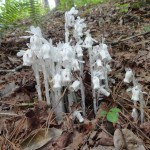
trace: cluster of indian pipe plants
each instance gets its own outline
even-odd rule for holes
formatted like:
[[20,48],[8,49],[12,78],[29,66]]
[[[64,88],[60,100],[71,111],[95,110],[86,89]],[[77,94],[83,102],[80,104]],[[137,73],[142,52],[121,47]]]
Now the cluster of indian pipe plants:
[[[110,63],[112,59],[110,55],[108,49],[108,45],[104,44],[105,38],[100,43],[95,40],[91,35],[89,30],[87,30],[87,26],[82,18],[77,16],[78,12],[73,6],[70,11],[65,12],[65,42],[60,42],[53,46],[52,40],[47,41],[47,40],[43,38],[40,27],[31,26],[29,31],[32,35],[23,38],[30,38],[30,43],[27,44],[29,49],[26,51],[21,51],[16,55],[23,56],[23,65],[28,66],[32,66],[34,72],[37,85],[36,86],[39,101],[42,101],[44,98],[41,91],[41,81],[40,74],[42,73],[44,78],[43,82],[45,87],[45,95],[47,104],[53,107],[57,119],[58,121],[63,120],[62,113],[67,111],[64,108],[67,103],[67,110],[74,118],[78,118],[79,122],[83,122],[84,118],[82,117],[81,112],[82,111],[84,117],[87,115],[85,101],[86,101],[85,92],[85,86],[83,82],[84,76],[84,62],[83,58],[84,54],[83,51],[87,51],[89,56],[89,62],[91,78],[91,83],[93,102],[93,110],[96,115],[98,108],[98,98],[101,94],[107,97],[110,95],[110,91],[108,83],[108,74],[111,70]],[[79,103],[81,107],[74,109],[72,105]],[[75,94],[80,93],[81,98],[78,98]],[[94,42],[96,45],[94,46]]]
[[[38,100],[42,101],[46,98],[47,105],[49,105],[54,111],[57,121],[63,121],[63,113],[69,112],[74,120],[76,117],[82,123],[87,114],[86,100],[84,78],[84,51],[88,52],[88,60],[89,68],[89,72],[91,79],[91,90],[93,105],[93,112],[97,115],[99,97],[106,97],[110,96],[111,92],[109,85],[110,80],[108,75],[111,70],[110,64],[112,59],[109,53],[108,46],[104,43],[106,39],[102,38],[101,42],[96,41],[91,35],[85,23],[83,19],[78,16],[78,11],[73,6],[70,11],[65,12],[65,42],[60,42],[55,45],[53,44],[52,39],[46,40],[42,35],[41,29],[38,27],[31,26],[28,32],[32,35],[22,37],[25,38],[30,38],[30,43],[27,42],[28,50],[24,51],[23,50],[17,53],[18,56],[23,56],[23,65],[28,66],[32,66],[35,75],[36,83],[36,88],[38,95]],[[136,122],[140,115],[142,124],[144,121],[144,99],[142,89],[140,85],[135,78],[134,73],[130,68],[127,68],[124,80],[123,81],[127,84],[132,82],[133,86],[130,91],[132,92],[131,100],[133,101],[134,105],[131,116],[133,117]],[[100,115],[105,116],[109,121],[113,122],[117,122],[120,110],[121,109],[115,108],[111,108],[108,112],[102,111]],[[45,95],[42,95],[41,84],[44,84],[45,90]],[[140,114],[137,106],[138,102],[140,102]],[[78,104],[80,104],[80,107],[72,107]],[[39,77],[43,74],[43,78]],[[77,98],[77,92],[79,96]]]

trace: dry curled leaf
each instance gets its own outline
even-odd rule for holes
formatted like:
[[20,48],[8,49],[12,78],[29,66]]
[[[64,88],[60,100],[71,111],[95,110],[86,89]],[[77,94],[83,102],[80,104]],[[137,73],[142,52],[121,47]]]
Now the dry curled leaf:
[[115,133],[114,134],[114,139],[113,137],[114,142],[115,150],[124,150],[125,148],[126,146],[128,150],[145,150],[145,149],[142,143],[142,140],[137,137],[133,132],[127,129],[116,129]]
[[142,123],[140,126],[140,128],[144,130],[145,133],[150,135],[150,121],[148,122]]
[[111,146],[115,145],[113,144],[113,140],[111,136],[106,133],[106,132],[103,131],[99,133],[97,138],[98,140],[97,139],[96,145],[110,146]]
[[73,141],[72,145],[74,149],[74,150],[78,150],[79,146],[83,143],[83,139],[84,137],[83,133],[75,132],[73,139]]
[[61,135],[62,134],[62,130],[54,128],[48,129],[48,133],[46,130],[47,129],[43,129],[37,130],[33,132],[22,142],[21,147],[22,150],[34,150],[40,148],[46,144],[47,143],[54,138],[55,138]]

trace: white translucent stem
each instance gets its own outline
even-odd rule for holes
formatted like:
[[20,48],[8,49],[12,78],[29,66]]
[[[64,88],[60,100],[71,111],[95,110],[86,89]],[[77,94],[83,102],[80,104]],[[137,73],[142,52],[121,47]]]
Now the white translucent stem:
[[72,104],[73,106],[74,101],[73,92],[69,92],[71,93],[68,93],[68,98],[69,108],[69,112],[73,111],[71,109]]
[[46,97],[47,105],[50,105],[51,104],[50,99],[49,90],[48,79],[46,69],[44,62],[41,63],[43,63],[42,66],[44,78],[45,90]]
[[[83,78],[82,80],[83,76],[83,65],[84,64],[80,63],[80,82],[81,94],[82,102],[82,106],[83,116],[87,115],[86,114],[85,109],[85,90],[83,82]],[[78,59],[80,60],[81,61],[82,61],[82,57]]]
[[59,90],[55,90],[54,93],[55,99],[55,103],[54,101],[55,107],[54,105],[55,109],[55,115],[58,122],[61,122],[63,119],[64,105],[63,101],[64,100],[60,99],[61,95],[61,91]]
[[69,33],[68,28],[65,23],[65,42],[67,43],[69,40]]
[[[83,77],[83,65],[84,64],[80,63],[80,76]],[[83,61],[83,57],[81,57],[78,59],[82,62]]]
[[105,61],[104,63],[104,70],[105,82],[105,86],[106,90],[109,90],[108,81],[108,75],[106,65]]
[[144,119],[145,121],[144,116],[144,108],[143,110],[144,106],[144,102],[145,103],[143,98],[143,94],[141,90],[140,95],[140,109],[141,119],[141,123],[144,123]]
[[82,104],[81,102],[82,106],[83,116],[87,115],[86,114],[85,109],[85,91],[82,79],[80,76],[80,84],[81,92]]
[[[93,104],[94,110],[95,116],[97,112],[97,108],[96,95],[95,90],[94,90],[92,82],[91,83],[92,90],[93,100]],[[93,78],[93,71],[92,64],[91,55],[92,47],[90,48],[88,48],[89,54],[90,70],[91,74],[91,82]]]
[[36,84],[36,88],[38,95],[38,100],[41,101],[42,101],[41,87],[40,80],[39,72],[37,64],[34,63],[32,66],[35,76],[36,82],[37,86]]

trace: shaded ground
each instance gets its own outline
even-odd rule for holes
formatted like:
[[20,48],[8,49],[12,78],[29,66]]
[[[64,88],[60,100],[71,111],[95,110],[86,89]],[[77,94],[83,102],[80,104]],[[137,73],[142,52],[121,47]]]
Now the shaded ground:
[[[79,9],[81,17],[86,19],[85,21],[88,26],[87,28],[90,29],[92,35],[99,43],[103,36],[106,38],[106,43],[108,43],[110,52],[113,59],[112,66],[112,71],[110,77],[116,81],[110,85],[112,91],[111,96],[101,103],[97,116],[93,118],[92,112],[89,107],[92,103],[92,98],[89,87],[90,83],[88,75],[88,69],[85,68],[85,75],[84,83],[86,86],[86,94],[87,108],[88,116],[86,121],[82,124],[74,122],[70,119],[69,114],[64,114],[64,121],[60,126],[56,122],[52,110],[48,109],[44,102],[39,104],[37,101],[37,95],[35,89],[35,81],[32,69],[27,67],[15,68],[22,64],[22,60],[16,57],[16,52],[21,49],[27,49],[26,45],[27,41],[18,37],[26,34],[18,29],[14,29],[14,31],[7,31],[1,42],[0,53],[0,95],[1,99],[0,104],[0,134],[0,145],[1,149],[19,149],[20,145],[29,149],[32,147],[27,147],[33,145],[33,149],[38,148],[42,150],[51,149],[82,149],[91,149],[95,150],[104,149],[113,149],[115,142],[123,144],[122,138],[116,139],[123,133],[126,140],[127,140],[127,134],[132,140],[131,145],[133,149],[138,150],[138,145],[142,145],[139,139],[135,140],[138,137],[143,140],[143,144],[146,149],[150,149],[150,66],[150,30],[148,29],[150,22],[150,6],[148,5],[136,9],[130,8],[127,13],[121,13],[109,4],[108,4]],[[130,100],[131,94],[126,92],[127,86],[122,81],[127,67],[130,67],[134,70],[136,77],[143,88],[143,91],[147,93],[144,98],[146,102],[145,113],[145,123],[140,126],[140,121],[134,122],[131,116],[133,106],[133,102]],[[46,38],[52,38],[54,44],[60,41],[64,41],[64,12],[57,11],[43,18],[41,22],[42,29]],[[104,119],[99,116],[101,110],[107,110],[112,106],[117,106],[122,110],[119,116],[119,120],[117,124],[113,124]],[[51,133],[55,131],[55,133],[44,139],[45,131],[43,134],[43,130]],[[30,143],[30,136],[36,134],[37,137]],[[128,131],[123,131],[127,128],[135,133],[136,137],[135,137]],[[118,128],[120,131],[114,133],[114,132]],[[27,138],[28,142],[23,140]],[[57,132],[56,128],[59,129]]]

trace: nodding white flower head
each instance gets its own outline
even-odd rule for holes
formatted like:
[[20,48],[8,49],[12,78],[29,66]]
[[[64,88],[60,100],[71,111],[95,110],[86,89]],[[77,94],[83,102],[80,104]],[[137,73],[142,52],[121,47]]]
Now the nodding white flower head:
[[93,86],[94,86],[94,90],[96,90],[100,88],[100,81],[98,77],[96,76],[94,76],[92,80]]
[[108,47],[107,49],[108,46],[105,44],[101,44],[100,47],[100,55],[103,61],[111,61],[112,59],[108,51]]
[[104,70],[100,68],[99,70],[94,70],[93,72],[93,76],[96,76],[101,80],[105,79],[105,75]]
[[107,71],[109,72],[113,71],[112,70],[109,64],[106,64]]
[[139,101],[140,99],[140,88],[138,86],[134,86],[132,89],[132,98],[130,98],[134,101]]
[[126,83],[130,83],[132,81],[133,77],[133,73],[131,69],[127,69],[126,72],[125,77],[123,81]]
[[21,50],[17,53],[17,57],[22,57],[25,53],[27,51],[23,50]]
[[62,58],[62,60],[64,64],[68,64],[68,63],[70,59],[75,57],[75,54],[73,50],[72,46],[69,45],[69,43],[65,43],[63,46],[63,51],[61,52]]
[[76,111],[78,110],[74,111],[72,115],[73,115],[73,117],[78,119],[80,123],[84,122],[84,119],[81,114],[80,111]]
[[101,94],[102,94],[108,97],[110,94],[107,90],[102,87],[99,88],[101,89],[99,89]]
[[31,66],[33,61],[32,58],[33,57],[32,52],[29,48],[24,54],[23,57],[23,65],[26,66]]
[[78,10],[75,9],[75,7],[72,7],[69,12],[69,14],[74,14],[74,15],[78,14]]
[[136,108],[133,108],[131,115],[134,119],[135,120],[139,119],[138,118],[138,112]]
[[102,68],[103,66],[102,62],[99,58],[98,60],[97,58],[96,63],[97,68]]
[[71,10],[65,13],[65,25],[66,27],[71,26],[71,27],[74,26],[75,19],[74,14],[75,16],[78,12],[78,10],[77,10],[73,7],[72,6]]
[[47,44],[43,44],[40,50],[40,54],[43,59],[49,59],[51,56],[51,49],[49,45]]
[[77,44],[75,48],[77,55],[77,57],[82,57],[83,55],[83,51],[81,47],[81,45]]
[[62,81],[63,83],[67,83],[71,82],[71,73],[69,69],[67,68],[65,69],[63,69],[62,72]]
[[80,81],[76,80],[75,80],[69,88],[71,92],[72,91],[73,93],[73,91],[77,91],[79,89],[80,85]]
[[42,45],[42,41],[38,36],[34,35],[32,36],[31,36],[30,40],[30,44],[31,48],[33,51],[37,51],[41,49],[40,48]]
[[77,59],[73,59],[72,62],[72,67],[73,71],[79,71],[80,70],[79,63]]
[[99,55],[97,54],[99,54],[100,46],[98,45],[95,46],[94,45],[92,50],[93,56],[94,59],[99,59]]
[[84,41],[84,47],[89,48],[91,48],[94,40],[93,39],[91,36],[90,31],[91,30],[87,30],[86,33],[85,31],[86,37]]
[[108,46],[106,44],[102,43],[101,46],[102,49],[106,51],[108,51]]
[[61,75],[57,73],[54,77],[53,80],[54,85],[53,86],[54,89],[60,89],[61,87],[61,79],[62,81]]
[[30,31],[27,31],[27,32],[35,35],[39,37],[42,37],[42,35],[40,27],[38,27],[30,26]]

